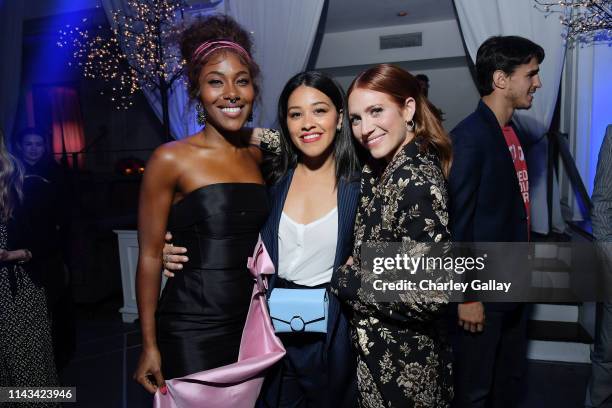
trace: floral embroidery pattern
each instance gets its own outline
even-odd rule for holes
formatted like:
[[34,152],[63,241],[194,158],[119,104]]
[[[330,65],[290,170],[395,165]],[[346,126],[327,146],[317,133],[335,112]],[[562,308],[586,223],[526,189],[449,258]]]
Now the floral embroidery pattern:
[[278,130],[266,128],[262,128],[259,136],[260,138],[260,147],[261,149],[273,154],[280,154],[280,134]]
[[415,141],[405,146],[387,166],[382,174],[378,174],[368,165],[362,170],[361,195],[354,231],[353,265],[341,267],[332,279],[331,289],[349,309],[354,345],[358,352],[358,374],[359,406],[371,408],[396,407],[448,407],[453,396],[451,357],[450,348],[444,337],[438,330],[438,323],[448,303],[448,292],[403,291],[394,302],[377,302],[372,291],[365,291],[362,286],[377,277],[361,267],[361,246],[365,243],[382,249],[390,243],[401,243],[401,251],[412,256],[424,253],[431,242],[448,242],[450,238],[448,227],[448,199],[446,183],[437,157],[422,150],[419,142]]

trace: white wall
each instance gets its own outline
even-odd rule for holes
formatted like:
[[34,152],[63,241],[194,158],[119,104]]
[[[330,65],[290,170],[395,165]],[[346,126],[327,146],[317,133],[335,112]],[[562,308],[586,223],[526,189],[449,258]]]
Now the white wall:
[[[423,67],[424,64],[419,64],[419,69],[414,69],[410,63],[403,62],[396,64],[414,74],[424,73],[430,78],[429,100],[445,113],[443,125],[448,132],[464,118],[475,110],[479,97],[478,93],[474,85],[465,61],[463,61],[463,65],[449,66],[436,66],[435,62],[430,62],[430,68]],[[354,71],[349,73],[345,69],[340,76],[333,69],[325,71],[332,75],[342,86],[346,90],[355,76],[367,67],[355,67]]]
[[[373,64],[384,62],[412,61],[463,56],[465,55],[458,26],[456,20],[448,20],[427,23],[387,27],[324,34],[316,63],[316,68],[325,68],[356,65]],[[423,45],[419,47],[379,50],[379,36],[410,33],[422,32]]]
[[429,100],[445,113],[443,124],[447,131],[452,130],[458,123],[475,110],[480,97],[474,84],[471,75],[467,66],[467,61],[464,59],[464,65],[460,66],[444,68],[434,68],[421,71],[410,71],[416,74],[423,73],[429,77],[430,81]]
[[[428,23],[359,30],[324,34],[314,68],[323,70],[336,78],[346,90],[355,75],[372,65],[379,63],[394,63],[414,74],[424,73],[430,78],[429,98],[432,102],[445,113],[444,127],[450,131],[456,124],[475,109],[479,96],[470,74],[458,26],[456,20],[447,20]],[[423,46],[386,50],[379,50],[379,36],[414,32],[422,32]]]

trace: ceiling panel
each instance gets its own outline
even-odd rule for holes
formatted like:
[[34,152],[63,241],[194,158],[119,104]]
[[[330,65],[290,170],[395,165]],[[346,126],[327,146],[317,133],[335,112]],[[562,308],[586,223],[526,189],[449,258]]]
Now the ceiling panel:
[[[409,24],[446,20],[455,18],[452,0],[329,0],[327,15],[324,32],[337,32],[368,28]],[[406,16],[402,17],[398,16],[398,12],[407,12]]]

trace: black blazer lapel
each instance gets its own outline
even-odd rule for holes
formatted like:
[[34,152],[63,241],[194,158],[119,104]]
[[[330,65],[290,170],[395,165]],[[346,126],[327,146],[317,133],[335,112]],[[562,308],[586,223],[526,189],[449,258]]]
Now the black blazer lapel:
[[[338,233],[334,263],[334,274],[341,265],[343,265],[350,254],[352,249],[354,223],[359,195],[359,182],[346,182],[341,180],[338,184],[337,198],[338,216]],[[327,346],[330,346],[337,323],[337,319],[341,312],[340,302],[331,294],[330,297],[328,315],[328,325]]]
[[[508,187],[512,189],[510,194],[508,194],[508,198],[515,201],[515,209],[520,215],[526,219],[527,215],[521,194],[519,182],[511,154],[507,145],[505,137],[494,114],[488,106],[481,100],[477,109],[480,113],[490,129],[491,135],[495,135],[493,143],[497,151],[495,154],[499,159],[499,165],[496,167],[498,172],[505,173],[507,177],[514,182]],[[510,122],[522,146],[525,139],[512,122]],[[495,180],[499,180],[502,174],[490,175]]]
[[[504,135],[494,114],[484,102],[480,101],[479,104],[478,110],[489,127],[491,135],[495,135],[493,143],[497,150],[501,161],[499,169],[504,172],[508,173],[508,176],[515,180],[514,187],[512,187],[515,191],[516,194],[520,195],[520,189],[515,167]],[[523,141],[519,132],[516,131],[516,127],[513,126],[521,144],[521,146]]]
[[338,211],[338,234],[335,258],[334,259],[334,270],[343,264],[348,256],[350,256],[354,222],[355,217],[359,192],[359,183],[355,182],[350,182],[340,181],[338,184],[337,201]]
[[[292,179],[294,170],[291,168],[285,176],[269,189],[269,199],[271,207],[270,215],[261,231],[262,239],[274,264],[276,273],[278,270],[278,231],[284,205]],[[277,274],[275,273],[269,280],[269,290],[273,290]]]

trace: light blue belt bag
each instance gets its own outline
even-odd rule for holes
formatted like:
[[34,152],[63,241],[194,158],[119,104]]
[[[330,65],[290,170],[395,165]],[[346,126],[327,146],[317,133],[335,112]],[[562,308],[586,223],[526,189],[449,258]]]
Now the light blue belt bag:
[[268,300],[270,315],[276,333],[308,332],[327,333],[328,311],[328,299],[327,290],[323,288],[319,289],[298,289],[274,288]]

